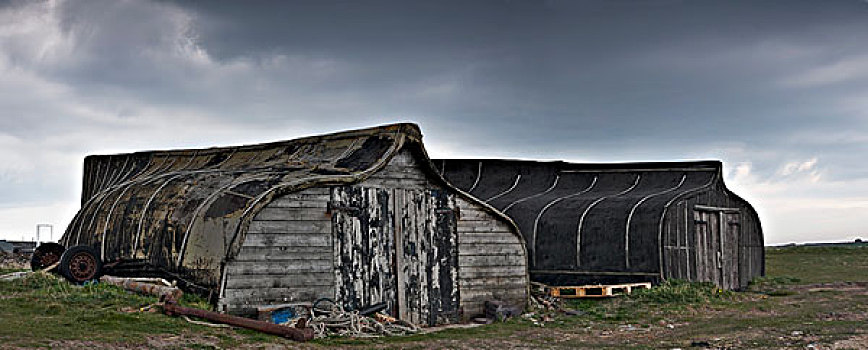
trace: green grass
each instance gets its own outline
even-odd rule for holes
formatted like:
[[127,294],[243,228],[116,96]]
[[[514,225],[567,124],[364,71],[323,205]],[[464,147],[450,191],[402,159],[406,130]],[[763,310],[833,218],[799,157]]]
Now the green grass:
[[[238,343],[238,337],[227,336],[219,337],[214,333],[220,331],[207,327],[189,323],[180,318],[170,317],[158,312],[140,312],[141,308],[152,306],[158,302],[156,297],[138,295],[109,284],[92,284],[81,286],[73,285],[55,275],[43,273],[33,273],[24,278],[0,283],[0,344],[22,346],[44,345],[53,341],[72,340],[93,341],[134,346],[144,344],[152,335],[179,336],[194,334],[211,335],[219,339],[217,343],[223,346]],[[180,303],[185,306],[203,308],[209,308],[207,301],[199,297],[185,294]],[[211,345],[199,344],[205,348]],[[247,341],[241,334],[242,341]]]
[[0,275],[8,274],[9,273],[23,271],[27,271],[26,269],[14,268],[0,268]]
[[[507,349],[512,347],[613,348],[633,347],[646,348],[686,348],[694,341],[708,341],[712,347],[756,348],[771,347],[803,348],[811,343],[826,344],[866,333],[865,325],[868,312],[868,287],[833,282],[868,282],[868,247],[791,247],[767,249],[767,276],[754,280],[746,292],[723,291],[710,284],[672,280],[650,290],[641,290],[628,297],[604,299],[572,299],[565,306],[585,312],[579,316],[566,316],[555,311],[535,310],[533,316],[474,328],[452,329],[433,333],[399,337],[369,339],[329,338],[316,340],[302,346],[316,348],[330,347],[371,348],[454,348],[458,347]],[[124,312],[155,303],[155,298],[131,294],[111,285],[74,286],[52,275],[34,274],[24,279],[0,283],[0,346],[37,347],[53,341],[94,341],[101,344],[134,347],[151,347],[152,338],[168,339],[169,347],[201,349],[299,345],[290,341],[246,330],[218,329],[195,325],[158,313]],[[207,301],[185,295],[182,304],[202,308],[207,307]],[[533,322],[545,319],[542,325]],[[863,288],[855,291],[844,288]]]
[[868,281],[868,245],[854,245],[848,246],[802,246],[775,248],[766,248],[766,268],[767,275],[772,277],[785,276],[798,279],[800,283],[806,284],[855,281]]
[[692,283],[677,279],[675,280],[669,280],[651,289],[639,289],[632,294],[629,298],[642,302],[651,302],[660,304],[679,303],[705,303],[732,298],[734,293],[730,291],[721,289],[710,283]]
[[[13,340],[26,333],[29,338],[45,340],[75,339],[109,341],[118,341],[135,340],[152,333],[167,333],[178,334],[182,331],[196,329],[185,322],[167,318],[159,314],[119,312],[124,308],[141,307],[158,302],[155,298],[141,296],[128,293],[116,287],[104,284],[81,286],[74,286],[52,275],[40,273],[35,273],[21,279],[0,284],[0,293],[6,297],[0,301],[0,315],[3,325],[0,329],[0,339]],[[38,323],[40,327],[34,327],[34,322]]]

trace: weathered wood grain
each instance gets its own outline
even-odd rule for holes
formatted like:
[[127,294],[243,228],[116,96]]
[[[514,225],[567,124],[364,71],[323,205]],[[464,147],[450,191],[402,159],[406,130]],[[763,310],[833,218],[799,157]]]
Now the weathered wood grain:
[[240,262],[245,262],[249,261],[256,262],[269,262],[273,261],[280,262],[287,262],[297,260],[306,260],[313,259],[315,260],[332,258],[332,248],[330,245],[326,246],[306,246],[297,245],[293,246],[245,246],[233,260]]
[[321,234],[299,233],[258,233],[256,234],[248,234],[244,244],[251,247],[292,246],[326,247],[331,246],[331,241],[329,236]]
[[265,305],[281,302],[294,301],[313,301],[319,298],[334,295],[334,291],[331,287],[323,286],[305,286],[303,287],[264,288],[225,289],[225,297],[230,305],[233,301],[236,303],[240,301],[247,301],[253,304],[254,299],[258,304]]
[[241,275],[282,275],[296,273],[313,273],[332,270],[332,260],[319,260],[301,259],[299,260],[289,260],[273,262],[268,262],[254,261],[250,262],[244,261],[238,261],[227,266],[226,270],[230,272],[230,276]]
[[519,256],[524,257],[524,251],[521,245],[516,243],[466,243],[461,246],[459,253],[459,256],[472,255],[500,255]]
[[525,263],[525,257],[518,255],[459,255],[459,266],[463,267],[492,266],[523,266]]
[[280,208],[271,206],[265,208],[256,215],[253,221],[276,221],[302,220],[331,221],[331,215],[324,207],[308,208],[288,208],[284,207]]
[[228,278],[226,288],[233,289],[251,289],[274,288],[320,287],[327,289],[332,287],[332,278],[330,270],[329,272],[310,272],[288,273],[276,274],[267,276],[251,274],[242,274]]
[[251,222],[248,234],[286,234],[311,233],[328,234],[331,230],[331,222],[327,221],[313,220],[293,220],[291,221],[255,221]]
[[519,239],[508,232],[475,232],[459,231],[459,242],[462,244],[481,244],[485,243],[500,244],[519,244]]

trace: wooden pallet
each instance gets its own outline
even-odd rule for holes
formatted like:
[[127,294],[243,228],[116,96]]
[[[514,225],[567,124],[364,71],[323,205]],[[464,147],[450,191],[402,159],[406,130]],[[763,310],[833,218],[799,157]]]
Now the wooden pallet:
[[548,294],[553,297],[562,298],[586,298],[609,297],[625,294],[629,294],[635,289],[651,289],[651,282],[644,282],[642,283],[636,283],[609,285],[596,285],[574,286],[547,286]]

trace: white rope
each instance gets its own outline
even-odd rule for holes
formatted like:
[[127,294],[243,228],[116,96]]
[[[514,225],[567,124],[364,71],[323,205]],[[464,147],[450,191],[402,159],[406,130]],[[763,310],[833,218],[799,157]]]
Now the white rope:
[[[418,327],[410,323],[399,320],[382,322],[372,317],[368,317],[359,315],[358,311],[354,311],[348,312],[339,306],[333,306],[331,310],[325,315],[313,316],[307,325],[314,330],[316,339],[331,336],[372,337],[405,335],[421,332]],[[297,320],[288,322],[289,325],[293,325]]]
[[189,317],[185,315],[181,315],[182,318],[188,322],[194,324],[200,325],[217,328],[232,328],[232,326],[227,324],[220,324],[201,321],[195,320],[190,319]]

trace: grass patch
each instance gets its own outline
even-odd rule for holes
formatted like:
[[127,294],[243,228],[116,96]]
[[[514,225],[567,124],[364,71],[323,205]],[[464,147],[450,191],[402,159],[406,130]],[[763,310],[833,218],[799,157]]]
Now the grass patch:
[[[76,286],[54,275],[45,273],[32,273],[23,278],[0,282],[0,343],[18,346],[29,346],[35,338],[43,345],[52,341],[71,340],[84,340],[133,345],[141,345],[148,337],[156,335],[179,335],[187,333],[207,333],[211,331],[208,327],[191,324],[179,318],[169,317],[161,313],[129,312],[158,302],[157,298],[128,292],[117,286],[101,283]],[[184,295],[180,304],[191,307],[208,307],[208,302],[196,296]]]
[[8,273],[24,271],[28,271],[27,269],[17,268],[0,268],[0,275],[8,274]]
[[853,245],[844,246],[801,246],[766,248],[766,274],[771,278],[789,277],[798,279],[797,283],[811,284],[818,283],[868,281],[868,245]]
[[648,289],[636,289],[630,295],[614,298],[588,299],[571,299],[566,302],[566,307],[585,312],[582,317],[572,317],[566,316],[557,318],[567,326],[583,325],[588,321],[621,324],[627,323],[631,324],[646,325],[654,323],[671,316],[682,315],[695,308],[712,306],[725,307],[738,299],[737,293],[720,289],[709,283],[698,283],[679,280],[669,280],[658,286]]
[[802,279],[790,276],[767,276],[765,277],[759,277],[751,281],[747,289],[748,291],[776,297],[793,295],[797,293],[789,288],[790,287],[799,284]]
[[661,284],[650,289],[637,289],[628,297],[637,301],[661,304],[687,304],[706,303],[724,300],[730,300],[735,294],[731,291],[721,289],[710,283],[700,283],[688,282],[681,280],[674,279],[668,280]]

